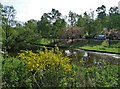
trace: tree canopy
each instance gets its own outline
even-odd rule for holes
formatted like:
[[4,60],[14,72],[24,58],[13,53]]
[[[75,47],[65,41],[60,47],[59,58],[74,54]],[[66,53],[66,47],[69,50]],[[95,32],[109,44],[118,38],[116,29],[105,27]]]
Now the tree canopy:
[[[71,38],[73,35],[74,34],[77,38],[77,36],[82,34],[82,37],[78,36],[81,38],[82,38],[85,36],[93,36],[97,34],[106,34],[104,30],[102,29],[106,28],[108,32],[112,30],[110,29],[116,29],[118,32],[119,34],[120,28],[120,15],[118,12],[118,6],[110,7],[107,14],[106,7],[107,6],[103,5],[100,6],[94,11],[91,10],[88,12],[83,13],[83,15],[79,13],[79,14],[70,11],[66,17],[67,17],[67,19],[65,18],[64,17],[60,11],[53,8],[52,9],[50,12],[47,12],[43,14],[40,18],[40,20],[36,20],[32,19],[25,22],[26,23],[22,23],[20,22],[15,20],[16,12],[17,12],[14,8],[13,6],[4,6],[1,4],[0,3],[0,8],[2,16],[1,17],[2,22],[1,24],[2,28],[0,29],[2,32],[3,44],[3,48],[7,50],[10,49],[21,49],[24,45],[30,45],[28,46],[25,47],[29,47],[31,45],[27,43],[29,43],[38,41],[38,39],[47,38],[52,38],[54,39],[58,37],[62,34],[66,34],[67,33]],[[72,28],[73,30],[67,30],[67,28]],[[97,16],[95,16],[95,13],[97,13]],[[76,29],[77,27],[77,31],[74,30]],[[71,34],[72,32],[73,34]],[[75,32],[75,35],[74,33]]]

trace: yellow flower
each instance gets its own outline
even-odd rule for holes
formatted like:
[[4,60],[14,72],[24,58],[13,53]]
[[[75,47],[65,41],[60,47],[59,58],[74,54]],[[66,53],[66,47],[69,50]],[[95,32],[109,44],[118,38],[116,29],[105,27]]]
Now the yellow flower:
[[18,57],[22,59],[23,59],[23,60],[31,71],[33,71],[33,70],[37,72],[39,70],[50,70],[48,69],[53,68],[57,70],[63,70],[67,72],[67,71],[71,71],[72,67],[73,66],[69,64],[71,59],[66,56],[63,55],[61,51],[60,52],[58,47],[55,47],[55,49],[49,50],[45,47],[44,46],[45,50],[46,51],[38,51],[38,53],[34,53],[31,51],[22,51],[22,53],[20,53]]

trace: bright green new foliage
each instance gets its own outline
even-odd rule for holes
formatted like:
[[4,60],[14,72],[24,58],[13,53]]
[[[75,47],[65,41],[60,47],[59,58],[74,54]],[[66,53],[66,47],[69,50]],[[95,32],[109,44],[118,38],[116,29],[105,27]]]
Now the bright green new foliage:
[[29,71],[27,69],[25,65],[26,64],[16,58],[10,57],[8,58],[3,58],[2,61],[2,88],[8,89],[12,89],[13,87],[19,89],[17,88],[24,87],[25,89],[29,89],[31,86],[32,82]]

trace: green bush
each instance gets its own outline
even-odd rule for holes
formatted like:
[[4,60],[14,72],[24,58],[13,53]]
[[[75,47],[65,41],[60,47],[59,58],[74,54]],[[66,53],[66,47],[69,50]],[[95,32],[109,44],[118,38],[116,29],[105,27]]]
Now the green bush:
[[19,60],[15,58],[10,57],[8,58],[3,58],[2,63],[2,81],[3,85],[2,83],[3,88],[7,88],[5,89],[9,88],[9,89],[14,87],[18,89],[20,88],[24,88],[22,87],[26,88],[26,89],[31,87],[31,82],[30,75],[26,67],[25,68],[25,64]]
[[36,82],[38,83],[34,84],[34,88],[36,86],[40,88],[40,87],[44,88],[45,87],[59,87],[64,89],[64,87],[70,87],[74,86],[75,88],[76,84],[74,81],[75,81],[75,76],[74,72],[71,71],[70,73],[64,72],[66,71],[60,70],[56,71],[56,69],[51,69],[46,71],[45,71],[41,74],[42,73],[37,73],[35,76]]
[[103,41],[101,45],[104,47],[109,47],[109,39],[107,39]]
[[119,42],[116,44],[111,45],[112,48],[120,48],[120,42]]
[[84,78],[83,77],[84,84],[83,82],[84,87],[120,87],[119,82],[120,79],[119,74],[118,66],[116,65],[106,65],[100,68],[96,67],[84,68],[81,69],[81,73]]
[[60,52],[58,47],[53,48],[55,49],[49,50],[46,48],[45,47],[45,51],[39,51],[36,53],[31,52],[33,51],[24,51],[21,53],[20,53],[18,57],[22,60],[23,60],[24,64],[25,62],[27,67],[28,67],[29,71],[33,73],[33,78],[34,82],[33,87],[62,87],[67,87],[71,85],[76,85],[74,84],[70,84],[73,83],[73,78],[74,80],[73,75],[75,74],[71,71],[73,71],[72,68],[73,70],[71,63],[70,65],[71,60],[72,59],[66,56],[61,52],[61,50]]
[[[16,89],[20,89],[24,87],[26,89],[37,89],[41,88],[42,89],[52,87],[59,87],[63,89],[66,89],[66,87],[73,89],[75,89],[78,87],[120,87],[120,81],[119,70],[120,66],[116,65],[108,64],[104,62],[101,62],[101,64],[96,64],[88,67],[88,63],[84,63],[84,61],[80,60],[77,64],[75,63],[70,63],[71,67],[71,71],[66,71],[63,69],[57,69],[60,67],[46,67],[46,70],[40,70],[36,72],[35,71],[36,67],[34,70],[30,71],[28,66],[27,65],[23,63],[23,61],[16,58],[8,57],[9,58],[4,58],[2,61],[2,76],[3,84],[2,82],[3,88],[13,89],[11,88],[16,87],[18,88]],[[25,58],[30,59],[31,63],[36,62],[31,60],[34,60],[39,61],[34,58],[35,54],[36,54],[35,52],[33,57],[33,53],[29,52],[27,52],[27,56],[30,53],[31,56]],[[47,50],[43,53],[42,58],[38,60],[45,60],[42,62],[45,62],[46,59],[48,59],[48,57],[44,57],[43,55],[50,53],[51,55],[51,51],[47,51]],[[55,55],[53,51],[51,56]],[[51,59],[53,61],[49,64],[54,63],[52,62],[56,60]],[[56,52],[56,56],[55,59],[58,58]],[[36,58],[40,58],[39,56],[36,56]],[[49,59],[50,59],[50,55],[49,54]],[[47,63],[43,63],[46,65]],[[24,56],[21,57],[25,57],[25,54]],[[46,56],[48,56],[47,54]],[[35,64],[36,66],[36,63]],[[62,65],[63,67],[63,64]]]

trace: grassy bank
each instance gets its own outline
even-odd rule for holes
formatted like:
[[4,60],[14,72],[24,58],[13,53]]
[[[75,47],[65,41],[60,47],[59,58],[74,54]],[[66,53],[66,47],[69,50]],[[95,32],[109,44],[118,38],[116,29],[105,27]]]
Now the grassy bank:
[[87,50],[95,51],[106,52],[116,53],[120,53],[120,48],[112,48],[100,46],[84,46],[82,47],[77,47],[79,48]]
[[71,45],[69,46],[72,48],[76,49],[80,49],[94,51],[103,52],[116,53],[120,53],[120,42],[118,41],[110,41],[107,39],[103,41],[99,40],[101,41],[97,40],[90,40],[89,42],[85,42],[88,40],[77,41],[79,42],[74,43]]

